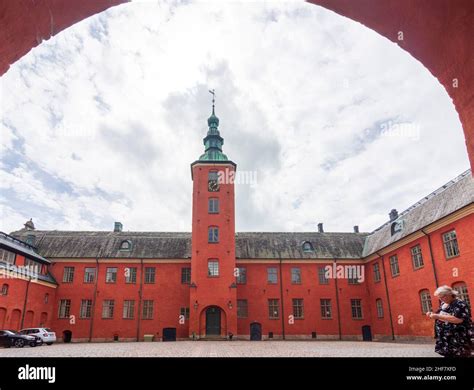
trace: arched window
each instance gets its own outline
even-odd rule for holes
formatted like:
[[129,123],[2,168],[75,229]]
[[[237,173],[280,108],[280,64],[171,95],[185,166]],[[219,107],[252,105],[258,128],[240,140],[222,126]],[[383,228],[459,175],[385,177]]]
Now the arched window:
[[461,300],[465,301],[468,306],[471,307],[470,303],[470,299],[468,293],[468,291],[466,283],[462,282],[456,282],[458,283],[454,283],[452,287],[457,291],[459,292],[459,296],[458,296]]
[[312,243],[308,241],[306,241],[302,243],[303,252],[313,252],[314,250]]
[[420,300],[421,304],[422,314],[433,311],[432,310],[432,305],[431,298],[429,290],[425,289],[419,292]]
[[1,291],[1,295],[6,295],[4,296],[8,295],[8,293],[9,285],[7,284],[3,284],[2,287]]
[[132,244],[130,240],[125,240],[121,242],[120,246],[120,250],[126,251],[130,251],[132,247]]
[[403,221],[396,221],[391,224],[391,234],[392,236],[397,233],[402,231],[403,227]]
[[44,303],[47,304],[48,304],[49,300],[49,295],[47,292],[44,297]]

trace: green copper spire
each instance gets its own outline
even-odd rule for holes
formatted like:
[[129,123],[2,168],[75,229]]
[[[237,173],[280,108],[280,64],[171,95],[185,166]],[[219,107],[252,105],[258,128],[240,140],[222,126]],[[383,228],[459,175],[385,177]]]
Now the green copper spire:
[[212,103],[212,114],[208,119],[208,123],[209,129],[206,136],[203,141],[205,148],[205,153],[199,157],[199,161],[227,161],[228,159],[226,155],[222,151],[222,146],[224,142],[223,138],[220,135],[218,128],[219,122],[219,118],[215,114],[215,90],[209,91],[213,96]]

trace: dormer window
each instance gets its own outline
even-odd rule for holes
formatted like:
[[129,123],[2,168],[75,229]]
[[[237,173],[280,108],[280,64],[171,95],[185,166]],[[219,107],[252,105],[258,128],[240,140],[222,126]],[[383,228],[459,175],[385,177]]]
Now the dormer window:
[[304,241],[302,245],[303,252],[313,252],[314,250],[312,243],[308,241]]
[[125,240],[121,242],[120,246],[120,250],[123,251],[130,251],[132,248],[132,244],[130,240]]
[[392,236],[397,233],[401,232],[403,229],[403,221],[396,221],[391,224],[391,234]]

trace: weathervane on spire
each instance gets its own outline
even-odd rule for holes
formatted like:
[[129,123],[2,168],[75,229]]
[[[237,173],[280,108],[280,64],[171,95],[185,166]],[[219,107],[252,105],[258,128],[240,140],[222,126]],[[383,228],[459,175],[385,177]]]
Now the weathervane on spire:
[[210,90],[208,91],[213,95],[212,102],[213,113],[214,115],[215,99],[215,89]]

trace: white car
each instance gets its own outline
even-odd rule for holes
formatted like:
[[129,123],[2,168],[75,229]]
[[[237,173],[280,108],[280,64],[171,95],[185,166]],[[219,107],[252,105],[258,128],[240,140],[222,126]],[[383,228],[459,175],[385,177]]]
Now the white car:
[[52,345],[55,341],[56,343],[56,334],[49,328],[25,328],[27,329],[22,329],[19,333],[21,334],[38,337],[42,339],[43,343],[45,343],[48,345]]

